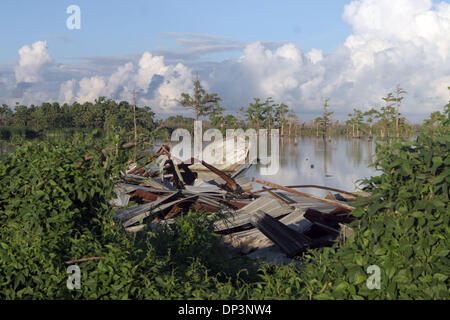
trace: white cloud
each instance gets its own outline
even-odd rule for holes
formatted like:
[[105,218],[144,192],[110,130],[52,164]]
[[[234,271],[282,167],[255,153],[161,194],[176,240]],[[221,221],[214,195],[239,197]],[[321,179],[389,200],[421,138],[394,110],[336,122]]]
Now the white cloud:
[[30,46],[26,45],[19,49],[19,61],[18,65],[15,69],[15,75],[17,83],[24,82],[33,83],[41,81],[41,77],[40,73],[43,66],[53,61],[47,47],[47,41],[37,41]]
[[[100,96],[105,96],[108,98],[118,98],[126,100],[130,100],[132,90],[138,89],[137,99],[140,104],[146,104],[151,106],[154,110],[168,114],[178,105],[177,101],[183,92],[191,92],[192,88],[192,74],[191,69],[180,63],[176,65],[165,65],[163,56],[153,56],[151,53],[147,52],[140,57],[137,70],[132,62],[130,62],[118,67],[109,77],[105,76],[100,76],[84,77],[78,82],[72,79],[62,83],[59,90],[59,100],[62,102],[71,102],[76,101],[83,103],[87,101],[92,102]],[[161,79],[154,79],[158,75]]]
[[104,77],[96,76],[89,78],[83,78],[79,83],[80,88],[76,97],[76,101],[80,103],[88,102],[92,102],[100,96],[104,95],[106,87],[106,83]]
[[76,84],[76,80],[72,79],[65,82],[61,84],[59,94],[59,102],[64,103],[69,103],[73,101],[74,99],[74,92]]
[[[422,117],[446,104],[449,99],[450,73],[450,4],[445,2],[435,4],[430,0],[355,0],[345,6],[342,17],[352,28],[352,32],[341,46],[330,52],[313,49],[306,53],[292,43],[271,43],[257,42],[248,44],[234,43],[232,39],[226,39],[226,44],[244,48],[239,58],[210,63],[194,62],[189,59],[179,62],[184,52],[172,53],[172,57],[177,56],[176,63],[170,63],[170,54],[157,54],[146,52],[140,56],[127,59],[98,59],[87,65],[51,64],[52,59],[43,40],[19,49],[19,62],[15,70],[16,82],[36,82],[47,79],[46,64],[50,64],[50,69],[60,91],[52,94],[62,102],[91,101],[102,95],[112,98],[131,99],[130,91],[139,88],[138,103],[150,105],[155,111],[165,115],[181,112],[177,100],[183,92],[192,92],[193,70],[201,72],[202,85],[210,91],[218,93],[223,100],[224,107],[234,110],[246,105],[255,97],[265,98],[270,96],[279,102],[285,102],[300,115],[307,113],[320,112],[324,98],[329,98],[332,109],[338,114],[345,115],[355,107],[362,108],[382,104],[381,98],[400,84],[408,93],[402,107],[403,114]],[[183,34],[194,39],[184,39],[186,53],[199,46],[216,46],[217,37]],[[31,89],[26,89],[26,96],[29,101],[35,91],[37,100],[45,96],[36,83]]]
[[119,67],[118,70],[111,75],[108,81],[107,89],[105,94],[108,98],[109,97],[113,96],[118,90],[128,82],[133,71],[134,67],[133,63],[129,62],[124,65]]
[[[320,110],[324,98],[329,97],[333,109],[343,115],[355,108],[367,108],[382,102],[381,98],[394,89],[398,83],[408,91],[402,108],[404,113],[423,116],[439,108],[448,101],[448,92],[450,69],[450,4],[443,2],[436,6],[429,0],[361,0],[352,2],[344,8],[343,19],[351,25],[353,31],[342,46],[327,54],[315,49],[305,54],[292,44],[286,44],[275,50],[269,50],[259,43],[248,44],[239,59],[219,66],[211,73],[212,88],[219,93],[223,92],[233,105],[239,104],[243,105],[257,95],[263,98],[270,96],[287,103],[299,113],[311,110]],[[236,89],[243,86],[247,89],[245,93]]]
[[169,68],[165,65],[163,56],[152,56],[152,54],[146,51],[142,56],[139,62],[139,69],[135,81],[138,87],[146,92],[148,91],[148,88],[152,80],[154,75],[158,75],[163,76],[167,73]]

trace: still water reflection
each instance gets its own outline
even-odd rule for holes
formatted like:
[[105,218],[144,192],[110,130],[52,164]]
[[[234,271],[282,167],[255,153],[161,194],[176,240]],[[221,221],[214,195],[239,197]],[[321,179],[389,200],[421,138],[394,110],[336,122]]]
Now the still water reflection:
[[[347,191],[357,191],[357,180],[380,174],[372,167],[368,165],[374,160],[375,150],[375,142],[362,139],[349,139],[345,137],[335,137],[325,143],[322,138],[308,137],[300,137],[296,139],[285,139],[280,142],[280,169],[276,175],[266,176],[262,176],[258,167],[252,167],[248,174],[253,177],[283,185],[320,185],[337,188]],[[312,189],[300,189],[303,191],[317,195],[323,196],[325,192],[320,190]],[[261,185],[253,183],[255,191],[261,189]]]
[[[292,185],[320,185],[337,188],[351,192],[357,190],[357,182],[358,180],[379,174],[373,167],[368,166],[373,161],[375,153],[375,142],[364,139],[349,139],[345,137],[335,137],[325,143],[322,138],[308,137],[299,137],[295,139],[285,139],[280,142],[280,169],[276,175],[266,176],[261,175],[258,165],[252,167],[248,172],[248,176],[268,181],[285,186]],[[12,146],[4,143],[0,143],[0,159],[9,152],[13,150]],[[303,191],[320,196],[324,195],[325,191],[314,189],[300,189]],[[253,190],[261,190],[261,185],[253,183]]]

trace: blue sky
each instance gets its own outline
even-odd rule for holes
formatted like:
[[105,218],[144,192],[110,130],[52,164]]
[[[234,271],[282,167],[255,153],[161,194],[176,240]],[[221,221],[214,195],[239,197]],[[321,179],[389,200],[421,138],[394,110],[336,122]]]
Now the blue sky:
[[[38,1],[12,0],[1,0],[0,5],[0,37],[2,41],[2,49],[0,53],[0,63],[4,63],[17,59],[17,49],[25,45],[43,39],[47,40],[53,56],[56,60],[68,57],[103,56],[134,54],[148,50],[175,49],[179,46],[175,41],[176,36],[166,33],[175,32],[185,32],[230,37],[234,40],[246,42],[261,41],[289,41],[306,50],[314,48],[330,51],[344,41],[352,29],[341,19],[344,5],[350,1],[340,0],[304,1],[298,0],[280,1],[258,0],[235,1],[200,0],[184,1],[178,0],[156,1],[137,0],[133,1],[89,1],[79,0],[65,1],[43,0]],[[65,23],[68,16],[65,9],[72,4],[77,4],[81,9],[82,30],[68,30]],[[214,60],[238,56],[237,51],[210,57]]]

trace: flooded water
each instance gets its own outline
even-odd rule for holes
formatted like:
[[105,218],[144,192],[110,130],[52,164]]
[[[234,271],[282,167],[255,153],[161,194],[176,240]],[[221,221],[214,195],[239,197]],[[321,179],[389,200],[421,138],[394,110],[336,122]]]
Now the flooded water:
[[[322,138],[310,137],[299,137],[296,139],[284,139],[280,144],[280,169],[277,174],[268,176],[261,175],[258,166],[252,167],[248,174],[249,176],[275,183],[283,186],[296,185],[318,185],[331,187],[351,192],[357,190],[357,180],[380,174],[372,167],[368,165],[374,160],[375,150],[375,142],[364,139],[349,139],[345,137],[335,137],[325,143]],[[324,195],[325,191],[314,189],[298,189],[300,190],[320,196]],[[254,190],[262,189],[260,184],[253,183]]]
[[[259,165],[254,166],[248,171],[248,176],[285,186],[296,185],[318,185],[331,187],[351,192],[357,190],[357,180],[380,174],[373,167],[369,167],[375,156],[375,142],[364,139],[349,139],[345,137],[333,137],[331,141],[324,142],[322,138],[308,137],[299,137],[295,139],[285,139],[280,142],[280,170],[274,175],[261,175]],[[0,142],[0,159],[7,153],[13,150],[13,146]],[[299,190],[320,196],[326,194],[323,190],[303,188]],[[253,182],[253,190],[260,190],[262,186]]]

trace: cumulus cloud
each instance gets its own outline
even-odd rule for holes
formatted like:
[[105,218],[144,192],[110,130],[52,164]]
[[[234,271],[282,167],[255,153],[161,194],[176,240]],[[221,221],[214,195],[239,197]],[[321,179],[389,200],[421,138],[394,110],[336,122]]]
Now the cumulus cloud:
[[15,69],[15,75],[17,83],[24,82],[32,83],[39,82],[41,79],[40,72],[45,65],[53,61],[51,56],[48,50],[46,41],[37,41],[30,46],[26,45],[19,49],[19,60],[18,65]]
[[150,52],[145,52],[140,58],[136,69],[131,61],[119,67],[109,77],[105,76],[99,76],[85,77],[78,81],[72,79],[62,83],[59,90],[59,100],[63,102],[70,102],[77,101],[81,103],[93,101],[100,96],[128,100],[131,98],[131,93],[134,89],[138,91],[138,102],[152,106],[157,111],[165,113],[170,113],[172,108],[178,105],[177,101],[183,92],[192,92],[192,73],[191,69],[180,63],[173,65],[165,64],[163,56],[153,56]]
[[[45,65],[49,64],[53,75],[57,74],[59,93],[55,90],[54,98],[62,102],[91,101],[102,95],[115,99],[130,99],[132,90],[139,90],[138,103],[149,105],[156,111],[166,115],[181,112],[177,100],[183,92],[191,92],[194,71],[200,71],[202,83],[208,90],[219,94],[226,108],[234,110],[246,105],[255,97],[265,98],[270,96],[279,102],[286,102],[298,115],[320,113],[324,98],[330,98],[330,103],[337,116],[344,116],[354,108],[367,108],[382,104],[381,98],[400,84],[408,93],[402,107],[403,114],[421,118],[443,106],[450,98],[448,87],[450,83],[450,4],[446,2],[435,4],[430,0],[355,0],[344,7],[342,18],[352,27],[352,32],[339,47],[329,53],[313,48],[307,53],[292,43],[274,43],[256,42],[247,44],[211,35],[185,34],[176,34],[187,55],[184,61],[182,52],[169,54],[146,52],[135,57],[116,59],[96,58],[94,63],[82,66],[51,64],[52,59],[43,40],[19,49],[19,62],[15,70],[16,82],[42,82],[46,70]],[[193,57],[199,58],[202,52],[222,52],[226,50],[241,50],[240,57],[217,62],[193,61]],[[35,91],[37,99],[45,96],[41,90]],[[26,99],[32,99],[32,92],[27,88]],[[178,58],[172,61],[175,54]]]
[[[232,97],[234,91],[236,99],[230,98],[232,105],[241,104],[255,96],[264,97],[270,96],[287,103],[299,113],[320,110],[324,98],[330,98],[333,109],[339,114],[345,114],[355,107],[362,108],[381,104],[381,98],[391,91],[399,84],[408,91],[403,108],[404,113],[424,115],[439,108],[450,99],[450,95],[448,91],[450,70],[450,4],[443,2],[435,6],[431,0],[361,0],[352,2],[344,8],[343,19],[351,25],[353,31],[342,46],[329,53],[324,53],[314,48],[306,54],[292,44],[285,44],[275,50],[269,50],[260,43],[254,43],[246,46],[241,57],[236,61],[217,66],[211,74],[212,87],[215,91],[224,92],[226,97]],[[246,85],[245,93],[236,88]]]
[[87,102],[91,102],[98,98],[99,96],[103,96],[105,92],[106,87],[106,83],[104,77],[96,76],[88,78],[83,78],[79,83],[79,90],[77,95],[76,100],[81,103]]
[[72,79],[65,82],[61,84],[59,93],[59,97],[58,100],[62,103],[69,103],[73,101],[74,99],[74,92],[76,84],[76,80]]

